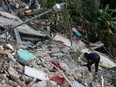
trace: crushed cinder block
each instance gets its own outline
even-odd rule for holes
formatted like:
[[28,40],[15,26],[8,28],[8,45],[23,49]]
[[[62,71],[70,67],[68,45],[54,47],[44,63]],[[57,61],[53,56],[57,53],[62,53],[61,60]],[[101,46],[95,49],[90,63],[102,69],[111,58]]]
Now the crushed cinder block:
[[61,50],[57,47],[53,47],[52,49],[51,47],[51,51],[54,53],[56,53],[60,51]]
[[94,43],[90,43],[90,47],[93,51],[94,50],[98,48],[100,48],[104,46],[104,43],[100,42],[102,41],[98,41]]
[[18,73],[14,68],[10,67],[9,66],[8,72],[11,78],[15,80],[16,78],[16,80],[19,79],[19,74]]
[[85,86],[76,81],[73,82],[74,87],[85,87]]
[[28,41],[22,41],[22,44],[23,48],[32,48],[36,47],[32,42]]
[[59,47],[53,44],[52,43],[49,47],[50,50],[55,53],[55,52],[59,52],[60,51]]
[[78,44],[74,44],[70,47],[71,49],[72,50],[70,51],[77,52],[78,49],[79,51],[79,45]]
[[60,63],[61,68],[67,72],[71,71],[70,70],[68,66],[66,66],[68,65],[64,63]]
[[54,53],[50,55],[53,57],[61,57],[65,55],[66,54],[64,54],[60,52],[58,53]]
[[50,55],[46,52],[48,51],[41,50],[37,50],[35,53],[36,56],[39,57],[50,58]]
[[64,53],[69,53],[70,52],[70,48],[69,47],[65,47],[60,50]]

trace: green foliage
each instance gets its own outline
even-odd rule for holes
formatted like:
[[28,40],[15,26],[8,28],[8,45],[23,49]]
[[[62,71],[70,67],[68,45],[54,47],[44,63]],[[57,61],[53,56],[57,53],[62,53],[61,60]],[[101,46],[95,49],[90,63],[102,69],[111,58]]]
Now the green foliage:
[[21,0],[25,3],[29,3],[31,1],[27,0]]
[[73,16],[73,21],[78,22],[76,21],[80,21],[80,19],[78,18],[83,17],[91,22],[96,21],[98,15],[99,7],[99,2],[98,1],[100,0],[72,0],[70,1],[69,2],[69,8],[71,16],[72,18]]
[[40,0],[40,1],[43,6],[46,6],[47,4],[47,0]]
[[50,8],[57,3],[61,3],[63,0],[47,0],[47,7]]
[[116,74],[113,74],[111,80],[113,85],[116,86]]
[[[96,38],[95,35],[96,32],[98,34],[98,38],[104,42],[109,41],[113,44],[112,45],[116,46],[116,17],[112,16],[112,14],[116,13],[116,9],[109,9],[109,8],[108,4],[105,8],[101,7],[103,6],[101,2],[101,0],[40,0],[41,3],[44,8],[52,8],[53,5],[57,3],[65,2],[66,4],[66,8],[63,12],[62,10],[63,16],[62,21],[57,24],[60,24],[66,28],[70,25],[79,25],[80,23],[82,24],[86,24],[85,31],[87,31],[89,33],[88,36],[92,36],[94,38]],[[111,29],[113,33],[114,34],[109,34],[108,29]],[[38,12],[40,13],[44,11],[44,9],[42,9]],[[87,23],[83,22],[83,20],[86,20]],[[89,37],[87,38],[91,39]],[[26,1],[28,0],[23,0]],[[35,0],[31,0],[33,1]],[[91,32],[91,35],[90,34]]]
[[[111,15],[115,13],[113,12],[116,12],[116,9],[114,9],[110,10],[108,5],[107,4],[106,8],[102,8],[101,5],[102,7],[102,2],[101,4],[100,0],[70,0],[68,5],[69,12],[71,19],[73,22],[74,23],[78,25],[81,21],[82,22],[83,19],[86,19],[88,21],[88,25],[87,25],[89,28],[90,32],[92,31],[97,32],[98,35],[100,40],[104,41],[102,42],[109,41],[115,46],[116,46],[116,42],[115,44],[116,40],[116,18]],[[108,29],[111,29],[113,33],[113,35],[109,34]],[[93,36],[94,38],[94,33]]]
[[[87,28],[84,30],[91,33],[88,34],[89,37],[88,38],[91,42],[91,35],[94,39],[96,38],[95,34],[97,33],[99,39],[104,42],[106,43],[106,41],[110,41],[112,44],[112,45],[116,46],[116,22],[116,18],[111,15],[115,12],[116,12],[116,9],[111,9],[110,10],[108,5],[104,8],[100,7],[102,6],[101,0],[49,0],[48,2],[52,4],[52,5],[49,6],[53,6],[56,2],[61,1],[66,3],[66,9],[62,12],[64,16],[63,17],[63,21],[61,23],[65,28],[69,26],[69,22],[71,26],[72,25],[79,25],[80,23],[84,25],[85,27],[83,28]],[[111,29],[113,33],[114,34],[109,34],[108,29]],[[87,23],[83,22],[82,20],[86,20]],[[84,33],[83,36],[85,36]]]

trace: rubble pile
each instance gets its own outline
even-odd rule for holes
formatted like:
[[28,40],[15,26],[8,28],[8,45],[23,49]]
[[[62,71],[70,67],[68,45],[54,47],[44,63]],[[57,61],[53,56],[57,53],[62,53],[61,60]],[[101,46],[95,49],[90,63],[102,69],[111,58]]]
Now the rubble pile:
[[[0,34],[0,87],[115,87],[111,82],[109,78],[111,77],[112,73],[115,74],[116,72],[115,67],[116,69],[116,64],[112,61],[110,60],[108,56],[99,52],[98,52],[101,58],[100,62],[99,71],[97,75],[95,74],[94,70],[94,66],[92,66],[92,73],[89,73],[88,68],[82,65],[86,63],[84,56],[83,55],[84,52],[91,52],[92,50],[88,48],[87,47],[85,43],[79,39],[75,40],[71,43],[71,41],[65,36],[59,33],[53,34],[53,32],[50,36],[51,31],[50,33],[49,29],[50,27],[47,26],[48,29],[43,32],[34,30],[33,28],[25,24],[24,24],[11,31],[14,29],[10,28],[8,33],[7,32]],[[23,22],[21,19],[16,16],[10,14],[2,11],[0,11],[0,32],[1,32],[8,28],[9,25],[13,27]],[[20,0],[4,0],[6,1],[10,1],[10,5],[15,7],[15,9],[18,9],[20,5]],[[81,36],[80,34],[76,33],[75,37],[77,35]],[[17,3],[12,1],[18,1]],[[74,28],[73,30],[76,32]],[[111,69],[114,68],[113,70]]]

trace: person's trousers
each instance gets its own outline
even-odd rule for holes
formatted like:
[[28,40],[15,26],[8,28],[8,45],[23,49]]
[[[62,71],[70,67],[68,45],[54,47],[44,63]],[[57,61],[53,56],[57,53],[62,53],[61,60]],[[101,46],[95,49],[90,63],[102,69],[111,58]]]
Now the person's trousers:
[[88,62],[88,64],[86,65],[89,71],[91,72],[91,65],[95,63],[95,72],[98,72],[98,68],[100,60],[100,58],[96,58],[96,60],[91,60],[93,61]]

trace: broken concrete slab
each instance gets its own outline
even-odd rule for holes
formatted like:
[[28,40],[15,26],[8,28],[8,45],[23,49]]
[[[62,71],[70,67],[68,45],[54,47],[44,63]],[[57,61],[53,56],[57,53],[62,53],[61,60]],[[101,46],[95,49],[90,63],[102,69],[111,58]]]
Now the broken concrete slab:
[[21,20],[20,18],[16,16],[6,12],[0,11],[0,16],[2,16],[9,19],[13,19],[18,21],[22,21]]
[[51,53],[56,53],[60,51],[60,49],[55,47],[56,48],[54,48],[49,49],[53,52]]
[[70,48],[69,47],[65,47],[60,50],[64,53],[69,53],[70,52]]
[[100,41],[96,41],[98,42],[92,43],[91,42],[90,47],[92,50],[96,50],[95,49],[103,47],[105,45]]
[[37,70],[37,69],[26,66],[25,67],[24,74],[25,72],[25,74],[33,77],[40,80],[49,80],[48,74],[43,72],[44,71]]
[[[0,16],[0,20],[2,21],[0,22],[3,26],[8,26],[8,25],[11,25],[13,27],[23,22],[23,21],[20,20],[18,17],[15,16],[5,12],[1,12],[2,16]],[[40,33],[40,31],[37,31],[28,26],[28,25],[24,24],[16,28],[18,32],[19,31],[20,33],[29,34],[29,35],[35,35],[35,36],[45,37],[45,35],[41,33]],[[9,19],[10,16],[11,16],[11,18],[13,18],[13,19]],[[18,19],[16,20],[16,19]],[[9,15],[10,15],[10,16]],[[18,21],[17,20],[18,20]]]
[[54,40],[67,46],[71,46],[71,41],[69,39],[62,35],[58,33],[53,37]]
[[18,73],[14,68],[10,67],[9,66],[8,72],[10,76],[13,80],[18,80],[19,78],[19,74]]
[[32,42],[28,41],[22,41],[22,46],[24,46],[24,48],[32,48],[36,47]]
[[56,53],[61,51],[60,50],[58,46],[56,45],[51,44],[49,47],[49,49],[52,53]]

